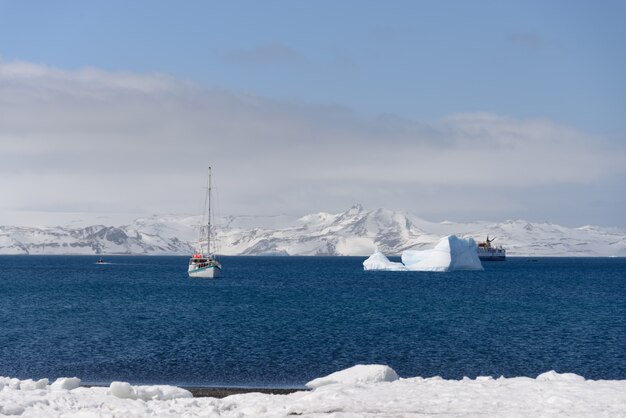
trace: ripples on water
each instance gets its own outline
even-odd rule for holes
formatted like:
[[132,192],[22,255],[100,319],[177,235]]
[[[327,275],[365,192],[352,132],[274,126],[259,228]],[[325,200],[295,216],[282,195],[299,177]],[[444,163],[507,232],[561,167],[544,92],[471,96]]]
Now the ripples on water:
[[363,272],[362,257],[223,257],[224,276],[216,280],[188,279],[186,257],[105,257],[112,264],[96,265],[97,256],[4,256],[0,258],[0,375],[28,378],[78,376],[86,382],[99,383],[122,380],[138,383],[163,383],[204,386],[302,386],[307,380],[360,363],[387,363],[403,377],[439,375],[448,378],[483,375],[534,376],[548,370],[577,373],[592,379],[626,379],[626,259],[518,259],[484,264],[484,272],[425,273],[421,272]]

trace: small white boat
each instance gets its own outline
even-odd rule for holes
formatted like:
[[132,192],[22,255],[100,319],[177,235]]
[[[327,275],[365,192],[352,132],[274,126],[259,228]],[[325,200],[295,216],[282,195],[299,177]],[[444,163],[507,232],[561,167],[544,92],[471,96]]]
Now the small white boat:
[[203,253],[196,253],[192,255],[189,264],[188,273],[190,278],[214,278],[218,277],[221,271],[221,264],[213,257],[206,257],[201,254]]
[[[215,278],[219,276],[221,271],[221,265],[214,255],[212,245],[212,228],[211,224],[212,219],[211,208],[211,167],[209,167],[208,180],[208,184],[206,196],[208,203],[208,208],[206,230],[207,234],[206,239],[206,253],[202,253],[202,238],[201,236],[198,242],[198,248],[189,260],[188,273],[189,277],[194,278]],[[200,231],[200,235],[202,235],[202,228]]]

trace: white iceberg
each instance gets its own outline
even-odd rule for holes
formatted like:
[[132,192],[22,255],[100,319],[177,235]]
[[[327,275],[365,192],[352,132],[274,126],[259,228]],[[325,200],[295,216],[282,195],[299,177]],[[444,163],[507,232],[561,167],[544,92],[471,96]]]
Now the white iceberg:
[[463,270],[484,270],[477,253],[477,245],[473,238],[460,238],[455,235],[450,235],[441,239],[433,249],[425,250],[407,250],[402,253],[402,263],[396,263],[389,261],[387,257],[377,251],[363,263],[365,270],[376,270],[399,271],[407,270],[412,271],[434,271],[441,272]]
[[404,251],[402,255],[402,262],[406,265],[409,270],[420,271],[444,271],[467,270],[483,270],[483,268],[477,252],[477,245],[473,238],[459,238],[455,235],[450,235],[441,239],[434,249],[430,250],[417,251],[411,250]]
[[400,271],[407,270],[405,265],[401,263],[396,262],[392,262],[383,254],[380,251],[376,250],[368,259],[363,262],[364,270],[379,270],[396,271]]

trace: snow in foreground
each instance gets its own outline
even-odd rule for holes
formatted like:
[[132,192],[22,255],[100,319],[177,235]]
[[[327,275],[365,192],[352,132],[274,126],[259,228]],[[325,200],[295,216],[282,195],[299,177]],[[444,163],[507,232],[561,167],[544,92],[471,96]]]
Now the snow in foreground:
[[283,395],[252,393],[233,395],[222,399],[210,398],[193,398],[188,391],[172,386],[133,386],[124,382],[113,382],[110,387],[79,387],[80,380],[76,378],[59,379],[49,385],[47,379],[37,381],[0,377],[0,414],[34,417],[76,416],[87,417],[141,417],[148,416],[171,417],[282,417],[292,415],[308,417],[326,416],[345,417],[466,416],[516,417],[521,416],[603,416],[626,416],[626,381],[592,381],[571,373],[560,374],[552,371],[541,374],[535,379],[525,377],[503,378],[479,377],[475,379],[445,380],[438,377],[428,378],[400,378],[390,367],[382,365],[359,365],[312,381],[306,385],[312,390]]
[[376,250],[363,264],[365,270],[406,271],[435,271],[442,272],[460,270],[483,270],[482,265],[477,253],[477,245],[473,238],[459,238],[455,235],[450,235],[442,238],[433,249],[427,250],[407,250],[402,253],[402,263],[392,262],[384,255]]

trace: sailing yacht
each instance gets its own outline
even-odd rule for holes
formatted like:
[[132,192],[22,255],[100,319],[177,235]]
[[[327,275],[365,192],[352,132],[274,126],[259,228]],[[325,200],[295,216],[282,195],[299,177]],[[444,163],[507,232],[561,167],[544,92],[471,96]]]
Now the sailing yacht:
[[[208,168],[208,185],[206,193],[206,198],[208,202],[208,209],[206,230],[207,232],[206,240],[207,244],[206,249],[206,253],[202,253],[202,236],[199,237],[198,246],[196,251],[189,260],[188,275],[192,278],[215,278],[219,276],[221,271],[221,265],[213,253],[212,242],[212,232],[211,223],[212,219],[211,208],[211,167]],[[199,234],[202,235],[202,227]]]

